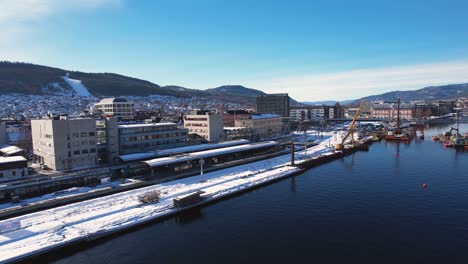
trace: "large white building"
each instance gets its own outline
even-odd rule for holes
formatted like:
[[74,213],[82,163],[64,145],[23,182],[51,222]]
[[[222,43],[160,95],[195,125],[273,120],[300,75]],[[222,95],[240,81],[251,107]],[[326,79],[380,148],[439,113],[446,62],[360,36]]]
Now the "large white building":
[[255,115],[251,115],[250,119],[236,120],[235,123],[235,127],[245,127],[250,131],[252,139],[266,139],[277,136],[281,135],[283,132],[283,119],[280,115],[274,114],[259,114]]
[[295,121],[303,121],[310,120],[310,113],[309,109],[305,108],[291,108],[290,111],[290,118]]
[[208,111],[193,111],[188,115],[184,115],[184,127],[188,129],[188,134],[196,134],[203,138],[209,142],[219,142],[224,141],[224,135],[223,116],[222,114],[212,113]]
[[133,119],[135,112],[134,107],[134,103],[124,98],[104,98],[98,103],[94,105],[96,110],[100,111],[103,116],[110,117],[117,117],[123,119]]
[[96,121],[91,118],[84,118],[70,119],[67,117],[61,117],[59,118],[54,118],[31,120],[33,151],[37,163],[45,165],[51,169],[60,171],[73,169],[93,167],[97,165],[96,128]]

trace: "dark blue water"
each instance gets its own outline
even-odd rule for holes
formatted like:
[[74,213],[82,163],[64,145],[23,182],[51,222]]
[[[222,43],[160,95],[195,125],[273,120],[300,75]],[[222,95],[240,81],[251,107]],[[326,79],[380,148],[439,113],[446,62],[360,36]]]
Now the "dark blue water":
[[[458,152],[431,141],[429,135],[448,129],[438,128],[426,132],[426,141],[414,141],[410,144],[380,143],[373,145],[369,152],[362,152],[310,170],[303,174],[211,205],[104,240],[84,246],[70,248],[32,260],[36,262],[73,263],[250,263],[254,262],[293,263],[331,263],[468,263],[468,152]],[[423,182],[427,184],[426,190],[422,186]]]

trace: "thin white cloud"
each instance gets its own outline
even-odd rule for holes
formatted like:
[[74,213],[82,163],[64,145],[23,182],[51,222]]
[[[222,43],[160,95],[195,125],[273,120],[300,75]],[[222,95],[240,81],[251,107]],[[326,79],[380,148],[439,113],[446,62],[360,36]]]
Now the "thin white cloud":
[[270,92],[288,92],[293,97],[302,101],[311,101],[333,99],[340,100],[357,98],[373,94],[397,90],[405,90],[418,89],[426,86],[468,82],[468,60],[438,63],[411,65],[405,66],[368,69],[362,69],[347,71],[322,74],[314,74],[299,76],[292,76],[266,80],[255,80],[248,83],[249,87],[255,87]]
[[70,9],[90,9],[99,8],[107,6],[121,5],[121,0],[0,0],[0,24],[13,21],[20,22],[20,21],[25,22],[41,19],[59,11]]
[[34,24],[43,20],[52,15],[60,12],[64,12],[72,10],[102,8],[112,6],[120,6],[123,0],[0,0],[0,44],[9,45],[19,41],[21,37],[27,37],[27,34],[34,31]]

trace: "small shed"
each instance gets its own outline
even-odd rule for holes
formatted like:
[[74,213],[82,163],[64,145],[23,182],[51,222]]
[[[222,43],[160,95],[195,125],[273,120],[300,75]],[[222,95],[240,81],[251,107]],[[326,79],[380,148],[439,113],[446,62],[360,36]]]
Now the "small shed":
[[173,203],[175,207],[180,208],[190,205],[194,204],[202,200],[201,194],[206,193],[203,191],[197,190],[199,191],[192,192],[185,195],[179,196],[173,199]]

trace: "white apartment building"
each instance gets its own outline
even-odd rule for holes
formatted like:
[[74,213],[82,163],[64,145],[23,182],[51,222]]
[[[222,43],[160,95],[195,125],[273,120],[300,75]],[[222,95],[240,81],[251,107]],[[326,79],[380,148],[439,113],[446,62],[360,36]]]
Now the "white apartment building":
[[301,121],[310,120],[309,111],[309,109],[303,108],[293,108],[295,109],[290,109],[290,118],[295,121]]
[[59,171],[76,169],[81,168],[93,167],[97,165],[96,128],[96,121],[91,118],[84,118],[70,119],[67,117],[54,118],[31,120],[33,151],[37,163],[45,165],[51,169]]
[[323,120],[325,117],[325,107],[323,106],[313,106],[309,109],[310,113],[310,116],[312,120]]
[[222,114],[218,114],[207,111],[193,111],[188,115],[184,115],[184,127],[188,129],[188,134],[196,134],[203,138],[209,142],[219,142],[224,141],[223,116]]
[[135,112],[134,107],[134,103],[124,98],[105,98],[98,103],[94,105],[96,109],[101,112],[103,116],[110,117],[118,117],[122,119],[133,119]]

